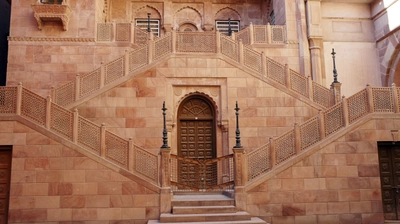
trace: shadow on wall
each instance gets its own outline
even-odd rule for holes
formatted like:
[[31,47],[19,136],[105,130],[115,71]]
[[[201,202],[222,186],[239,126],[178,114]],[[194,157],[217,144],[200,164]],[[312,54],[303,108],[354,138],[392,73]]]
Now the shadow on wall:
[[6,83],[7,66],[8,48],[8,41],[7,39],[9,35],[10,23],[10,18],[11,6],[9,1],[5,0],[0,0],[0,86],[4,86]]

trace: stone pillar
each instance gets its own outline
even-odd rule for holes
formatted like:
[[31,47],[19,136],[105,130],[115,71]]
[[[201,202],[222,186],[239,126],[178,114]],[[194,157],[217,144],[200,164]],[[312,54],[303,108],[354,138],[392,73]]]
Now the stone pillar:
[[311,74],[314,81],[322,85],[324,85],[325,81],[325,75],[323,75],[322,66],[321,56],[322,42],[322,38],[318,38],[314,37],[315,38],[309,38],[310,47],[311,61]]
[[214,18],[213,12],[213,8],[212,3],[211,1],[205,1],[204,4],[204,12],[203,18],[204,16],[204,21],[203,30],[206,31],[212,31],[214,28],[214,22],[213,18]]
[[160,149],[161,159],[161,178],[160,182],[161,186],[160,199],[160,213],[170,213],[171,211],[171,201],[172,197],[170,183],[170,157],[171,149],[172,148],[168,147],[166,148],[162,148]]
[[173,19],[172,6],[172,2],[170,1],[164,1],[164,15],[163,20],[164,18],[163,24],[163,28],[165,33],[169,32],[173,30]]
[[334,105],[340,102],[341,102],[342,97],[341,94],[341,85],[343,85],[339,82],[333,82],[331,85],[331,93],[332,101],[331,105]]
[[240,210],[246,211],[247,205],[247,196],[245,192],[244,187],[247,181],[247,161],[244,154],[244,148],[233,148],[234,156],[234,160],[235,182],[235,204],[237,209]]
[[325,73],[324,66],[322,62],[324,61],[323,54],[320,52],[323,51],[323,35],[322,26],[321,21],[322,23],[321,10],[321,0],[306,0],[306,5],[307,27],[307,33],[309,42],[309,46],[311,57],[311,70],[312,76],[314,81],[322,85],[325,85],[326,79]]

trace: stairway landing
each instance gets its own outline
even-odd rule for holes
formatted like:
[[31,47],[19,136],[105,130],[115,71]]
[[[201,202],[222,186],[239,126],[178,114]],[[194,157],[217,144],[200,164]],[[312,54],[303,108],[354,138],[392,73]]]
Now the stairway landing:
[[251,217],[250,214],[244,211],[237,211],[235,205],[235,200],[223,194],[209,193],[210,194],[205,193],[203,194],[182,194],[174,195],[172,199],[172,209],[171,213],[162,213],[159,220],[149,220],[148,224],[166,223],[173,224],[250,224],[266,224],[266,222],[256,217]]

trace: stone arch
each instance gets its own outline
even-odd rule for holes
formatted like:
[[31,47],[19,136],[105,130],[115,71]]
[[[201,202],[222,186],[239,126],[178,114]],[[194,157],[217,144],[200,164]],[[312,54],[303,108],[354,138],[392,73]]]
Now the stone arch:
[[175,106],[175,116],[179,115],[178,114],[178,111],[179,107],[182,103],[183,102],[187,99],[194,96],[200,96],[208,100],[212,105],[214,107],[215,115],[214,115],[218,121],[219,111],[217,104],[213,98],[213,97],[208,95],[208,94],[202,92],[196,91],[197,92],[193,92],[186,94],[180,98],[176,105]]
[[161,14],[158,9],[149,5],[145,5],[137,9],[137,11],[135,12],[133,20],[138,18],[143,19],[147,18],[147,13],[151,13],[151,19],[160,19],[161,21],[162,17]]
[[175,13],[174,18],[174,25],[173,29],[176,30],[178,30],[181,25],[189,23],[189,24],[193,24],[197,29],[197,30],[201,30],[201,28],[203,21],[201,13],[199,11],[192,7],[187,6],[180,9]]
[[393,33],[377,43],[378,53],[379,51],[380,73],[383,86],[391,86],[392,83],[395,83],[400,86],[400,79],[396,77],[396,71],[398,68],[399,60],[400,42],[397,37],[400,36],[400,31],[398,31]]
[[191,23],[185,23],[181,25],[180,25],[178,29],[178,31],[183,32],[191,32],[198,31],[198,29],[195,24]]
[[388,84],[389,87],[392,82],[396,84],[396,86],[400,86],[400,44],[398,44],[395,50],[394,50],[392,59],[389,64],[388,69],[388,76],[390,79],[391,83]]
[[217,12],[214,17],[215,17],[215,20],[227,20],[229,17],[232,20],[241,20],[240,14],[234,9],[229,7],[224,7],[226,8],[223,8],[218,11]]

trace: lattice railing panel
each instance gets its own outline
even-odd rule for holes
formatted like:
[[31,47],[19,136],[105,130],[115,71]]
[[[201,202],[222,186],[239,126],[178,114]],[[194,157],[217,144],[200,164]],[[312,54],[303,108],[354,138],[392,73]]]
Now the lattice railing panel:
[[323,86],[315,82],[314,81],[312,85],[313,101],[316,103],[326,108],[328,108],[330,105],[330,99],[331,93],[330,95],[330,90]]
[[79,90],[79,96],[80,98],[86,96],[95,91],[99,89],[100,89],[101,77],[101,69],[99,68],[89,73],[79,76],[80,81]]
[[106,145],[105,154],[106,158],[120,165],[125,168],[128,168],[128,153],[129,145],[128,141],[127,141],[116,135],[108,131],[106,131],[105,135],[105,139]]
[[105,67],[105,84],[108,84],[124,76],[125,65],[124,61],[125,63],[124,57],[121,57],[117,59],[106,64]]
[[140,29],[139,27],[135,26],[135,31],[134,40],[135,44],[142,45],[143,45],[147,44],[149,37],[149,33],[145,31]]
[[367,90],[365,89],[355,94],[347,99],[348,112],[349,116],[349,122],[350,124],[369,113],[368,98]]
[[97,41],[112,41],[113,25],[112,23],[98,23],[97,26]]
[[394,109],[394,102],[393,98],[392,89],[390,88],[371,88],[372,92],[373,108],[375,113],[376,112],[395,112]]
[[215,53],[216,51],[216,34],[213,32],[177,32],[176,47],[177,52],[201,52],[205,53],[210,52]]
[[51,121],[50,125],[50,129],[60,134],[70,140],[72,140],[73,134],[73,114],[72,112],[61,107],[56,104],[52,103],[51,104],[51,108],[50,112],[51,114],[50,121]]
[[304,123],[300,125],[300,135],[301,145],[300,149],[303,150],[308,147],[316,143],[321,139],[320,124],[319,117],[317,116],[308,120]]
[[250,43],[250,32],[249,28],[245,28],[247,29],[244,29],[236,33],[236,39],[237,41],[242,40],[243,45],[249,45]]
[[54,102],[55,102],[59,105],[64,106],[69,104],[75,101],[75,85],[76,85],[74,81],[71,81],[55,89],[54,94],[55,92],[55,97]]
[[16,87],[0,87],[0,113],[16,113],[17,89]]
[[158,178],[158,156],[150,153],[143,149],[137,146],[134,146],[134,170],[139,173],[148,178],[154,182],[157,182]]
[[248,173],[248,179],[249,181],[253,179],[270,170],[272,166],[271,167],[270,148],[270,144],[267,144],[263,146],[255,150],[254,150],[247,155]]
[[116,41],[126,42],[130,42],[131,36],[131,23],[117,23],[116,26],[116,38],[115,36]]
[[258,72],[259,73],[261,73],[262,69],[262,64],[261,60],[262,58],[260,53],[252,49],[247,46],[244,46],[243,50],[244,52],[244,65],[249,68]]
[[46,99],[36,94],[29,90],[23,88],[22,92],[21,113],[21,115],[41,125],[45,125],[46,119]]
[[269,58],[266,58],[266,62],[267,76],[273,80],[283,85],[286,85],[285,70],[284,66],[277,62]]
[[268,42],[267,35],[267,27],[263,25],[254,25],[253,28],[253,39],[254,43],[266,43]]
[[101,128],[94,123],[88,120],[81,117],[79,117],[78,122],[78,144],[85,147],[86,148],[98,155],[100,155],[101,143]]
[[341,102],[330,108],[326,111],[324,116],[325,122],[325,132],[326,136],[327,136],[335,132],[344,127],[345,123],[344,122],[343,105],[342,102]]
[[155,60],[160,58],[171,53],[172,53],[172,37],[170,33],[162,37],[158,38],[154,41],[153,55],[153,59]]
[[[396,87],[395,90],[395,94],[398,100],[400,101],[400,87]],[[398,111],[400,111],[400,102],[398,105],[398,109],[397,107]]]
[[276,164],[279,164],[284,161],[296,154],[295,147],[295,141],[294,130],[292,130],[277,138],[275,141],[276,160]]
[[235,41],[225,36],[221,35],[220,41],[221,43],[221,53],[226,56],[236,61],[237,62],[239,62],[239,51],[238,42]]
[[171,155],[170,162],[170,175],[171,179],[169,180],[172,182],[178,183],[178,160],[176,155]]
[[129,72],[133,72],[135,70],[148,64],[148,49],[147,45],[145,45],[129,53]]
[[280,26],[274,25],[272,26],[271,27],[271,43],[276,44],[282,44],[286,42],[286,39],[285,26]]
[[290,80],[291,86],[290,84],[290,89],[306,97],[309,97],[308,82],[308,78],[292,70],[290,70]]

